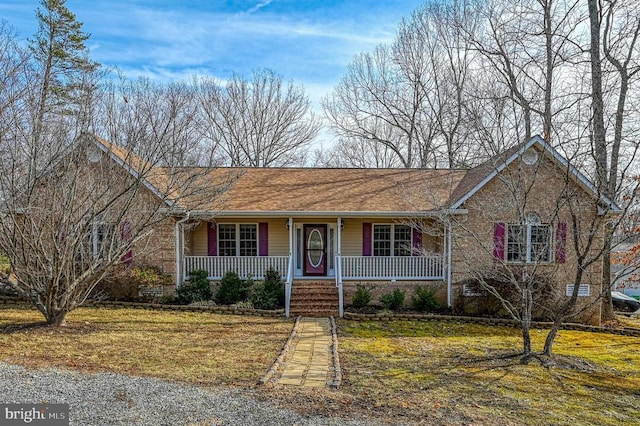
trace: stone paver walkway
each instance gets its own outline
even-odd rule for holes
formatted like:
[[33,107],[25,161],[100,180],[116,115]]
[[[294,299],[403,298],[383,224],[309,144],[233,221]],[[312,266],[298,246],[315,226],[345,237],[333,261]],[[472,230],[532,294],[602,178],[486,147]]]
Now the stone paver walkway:
[[312,387],[321,387],[326,386],[330,376],[332,362],[331,353],[331,347],[332,343],[330,322],[328,318],[302,318],[300,321],[297,342],[289,355],[278,383],[282,384]]

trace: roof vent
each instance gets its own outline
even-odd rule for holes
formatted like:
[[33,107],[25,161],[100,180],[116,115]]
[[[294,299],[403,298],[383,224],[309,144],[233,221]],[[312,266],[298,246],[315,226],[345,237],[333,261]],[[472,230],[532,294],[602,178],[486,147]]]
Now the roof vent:
[[526,164],[531,166],[537,163],[539,157],[538,153],[535,149],[531,148],[530,148],[522,154],[522,161]]

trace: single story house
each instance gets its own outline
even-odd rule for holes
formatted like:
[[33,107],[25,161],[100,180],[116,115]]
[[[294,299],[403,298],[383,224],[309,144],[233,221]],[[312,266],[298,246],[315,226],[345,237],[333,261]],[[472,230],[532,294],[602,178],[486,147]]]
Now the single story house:
[[[573,222],[579,220],[581,230],[596,217],[603,222],[609,214],[620,211],[615,202],[599,194],[594,184],[544,140],[537,136],[471,169],[241,168],[203,169],[198,181],[201,195],[179,198],[163,192],[162,180],[171,170],[157,166],[143,176],[137,172],[141,162],[123,149],[96,137],[94,143],[105,161],[113,161],[129,173],[142,178],[150,193],[166,204],[167,219],[156,230],[154,255],[146,258],[175,276],[175,285],[180,286],[194,269],[205,269],[211,282],[219,281],[226,272],[235,271],[242,277],[261,277],[269,267],[276,269],[286,281],[286,314],[328,314],[341,315],[359,283],[370,285],[376,295],[400,288],[411,293],[417,284],[433,289],[441,305],[453,308],[457,297],[475,297],[463,284],[477,270],[498,265],[509,267],[537,266],[553,274],[563,296],[572,287],[575,265]],[[579,294],[593,303],[601,290],[601,261],[590,265],[583,278]],[[599,305],[595,303],[586,322],[599,323]],[[593,248],[595,253],[601,241],[603,228],[599,226]],[[313,299],[328,299],[328,303],[313,306]],[[229,182],[221,192],[221,182]]]

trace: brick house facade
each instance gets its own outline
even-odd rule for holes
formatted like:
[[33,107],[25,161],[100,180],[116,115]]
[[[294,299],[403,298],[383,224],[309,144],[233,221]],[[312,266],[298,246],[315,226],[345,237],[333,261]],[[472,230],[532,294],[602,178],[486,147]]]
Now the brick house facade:
[[[539,137],[535,137],[469,170],[268,168],[264,169],[202,169],[197,181],[202,190],[199,198],[183,197],[166,210],[167,219],[157,226],[151,238],[153,250],[143,250],[145,261],[155,263],[174,276],[178,287],[194,269],[207,269],[210,281],[218,281],[224,273],[233,270],[244,276],[260,277],[270,267],[278,270],[286,281],[288,302],[298,283],[318,280],[335,282],[339,299],[335,314],[340,314],[352,296],[358,283],[367,283],[377,295],[400,287],[410,295],[417,284],[433,289],[441,305],[454,309],[455,298],[474,298],[462,286],[480,271],[499,267],[539,270],[552,277],[556,287],[555,297],[564,297],[575,276],[576,258],[574,238],[581,247],[592,237],[589,253],[598,254],[607,218],[620,210],[614,202],[600,195],[593,184],[554,149]],[[580,304],[590,308],[582,317],[584,322],[599,323],[602,263],[598,261],[589,264],[582,281]],[[150,193],[172,201],[172,194],[161,188],[169,171],[159,167],[146,178]],[[100,148],[122,165],[123,150],[96,138]]]

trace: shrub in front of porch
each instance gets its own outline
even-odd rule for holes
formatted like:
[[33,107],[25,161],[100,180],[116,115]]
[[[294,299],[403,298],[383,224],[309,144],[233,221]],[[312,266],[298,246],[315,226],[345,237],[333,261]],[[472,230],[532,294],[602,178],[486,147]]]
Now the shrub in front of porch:
[[385,310],[398,310],[403,307],[405,296],[405,292],[399,289],[395,289],[392,293],[388,293],[384,294],[380,297],[380,302],[382,303]]
[[160,301],[173,281],[171,275],[163,271],[158,265],[138,264],[135,265],[120,265],[114,268],[108,276],[95,287],[92,297],[98,300],[112,300],[145,302]]
[[285,292],[284,283],[279,273],[273,269],[269,269],[265,274],[264,280],[256,285],[251,296],[250,301],[256,309],[273,310],[284,306],[285,298]]
[[208,272],[203,270],[197,270],[189,273],[189,280],[177,289],[177,301],[181,304],[190,304],[195,302],[206,301],[212,299],[212,294],[210,284],[208,278]]
[[361,309],[368,305],[372,298],[371,293],[363,284],[357,284],[357,289],[353,297],[352,302],[352,306],[357,309]]
[[248,298],[250,290],[253,285],[253,281],[249,279],[245,281],[240,278],[236,272],[229,271],[223,276],[215,296],[217,302],[224,305],[229,305],[246,301]]
[[415,291],[412,297],[412,306],[414,310],[421,312],[430,312],[437,311],[440,307],[435,298],[435,293],[431,290],[427,288],[420,286],[416,286]]

